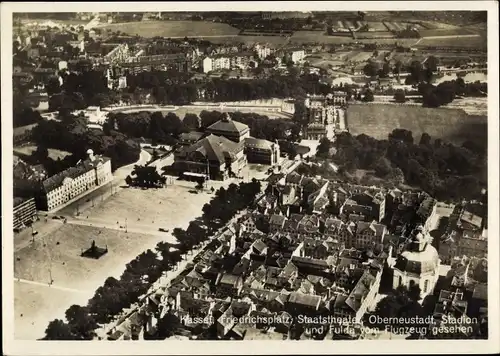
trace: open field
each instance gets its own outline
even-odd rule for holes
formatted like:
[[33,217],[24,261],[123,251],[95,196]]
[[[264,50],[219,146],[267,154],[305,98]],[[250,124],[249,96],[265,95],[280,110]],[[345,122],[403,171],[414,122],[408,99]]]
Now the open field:
[[366,134],[378,139],[387,139],[389,133],[396,128],[403,128],[413,132],[414,140],[418,142],[422,133],[426,132],[434,139],[438,138],[455,143],[460,144],[467,140],[483,142],[487,139],[487,117],[483,115],[469,115],[464,111],[459,109],[439,108],[423,108],[418,106],[383,104],[352,104],[347,110],[347,127],[352,135]]
[[387,31],[387,29],[382,22],[377,21],[373,21],[371,22],[367,22],[368,27],[374,31]]
[[[160,239],[152,235],[139,234],[117,230],[78,225],[69,223],[61,224],[60,228],[48,234],[35,238],[35,242],[15,252],[14,277],[44,283],[50,283],[50,273],[56,285],[77,290],[92,290],[93,284],[86,286],[85,284],[99,275],[95,275],[98,270],[104,279],[109,274],[105,273],[115,268],[119,260],[124,264],[129,260],[121,261],[123,257],[139,248],[139,254],[147,245],[147,249],[154,246],[153,242]],[[82,250],[89,248],[93,239],[99,247],[108,246],[109,252],[98,260],[80,257]]]
[[[48,149],[49,157],[53,159],[53,160],[62,159],[72,154],[69,152],[63,151],[55,149]],[[19,153],[17,154],[26,155],[30,155],[34,152],[36,151],[37,147],[35,146],[23,146],[21,147],[14,147],[14,154]]]
[[456,99],[446,107],[460,109],[471,115],[484,115],[486,118],[488,114],[488,97],[484,97],[480,98],[468,98]]
[[463,47],[468,48],[487,49],[487,38],[484,34],[479,36],[471,37],[458,37],[450,38],[452,37],[438,38],[424,38],[420,40],[416,46],[419,47],[431,46],[454,47]]
[[[153,26],[149,27],[152,22],[141,22],[139,27],[135,29],[131,25],[129,30],[133,35],[138,34],[147,37],[161,36],[182,38],[187,36],[209,41],[215,44],[236,44],[243,43],[247,44],[266,43],[274,47],[280,47],[288,43],[297,45],[314,42],[322,44],[345,44],[357,42],[362,43],[366,43],[393,44],[397,41],[403,45],[410,46],[416,43],[419,39],[394,39],[396,38],[359,39],[355,40],[350,36],[329,36],[319,31],[297,31],[291,37],[281,36],[275,36],[239,35],[237,30],[231,27],[227,28],[211,29],[207,32],[204,28],[195,28],[183,29],[179,27],[172,27],[166,28]],[[116,31],[118,30],[127,33],[126,24],[107,24],[103,27]],[[229,26],[222,24],[216,24],[214,25]],[[198,25],[201,22],[193,22]],[[190,21],[181,21],[185,23]],[[161,24],[165,23],[162,20]],[[117,27],[122,26],[123,28]]]
[[36,22],[40,24],[42,24],[48,22],[52,22],[57,24],[73,26],[84,25],[88,23],[89,21],[73,19],[71,20],[58,20],[43,18],[37,19],[39,18],[31,18],[29,19],[21,19],[21,23],[24,24],[32,23]]
[[422,38],[428,37],[447,36],[453,36],[468,35],[477,34],[478,31],[475,30],[470,28],[457,28],[455,29],[438,29],[420,30],[419,32]]
[[153,37],[157,36],[170,37],[210,36],[233,35],[237,35],[239,30],[227,24],[198,21],[150,21],[146,22],[133,22],[127,23],[105,24],[98,27],[112,30],[113,31],[119,31],[131,35],[137,35],[144,37]]
[[354,62],[365,62],[370,58],[373,56],[373,52],[357,51],[353,51],[348,55],[346,59],[349,61]]
[[[478,81],[483,82],[487,82],[487,77],[488,77],[486,73],[477,72],[475,73],[467,73],[466,75],[461,77],[464,81],[464,82],[469,83]],[[454,73],[452,74],[448,74],[436,79],[434,83],[438,84],[443,82],[448,81],[456,80],[459,77]]]
[[[43,336],[48,323],[55,318],[63,318],[65,310],[70,306],[74,304],[86,304],[89,296],[82,293],[74,293],[66,290],[62,290],[54,286],[43,286],[26,283],[17,280],[13,282],[14,286],[14,315],[15,319],[14,332],[14,338],[18,340],[33,340]],[[50,315],[51,311],[54,315]]]
[[[120,190],[113,196],[98,204],[94,208],[88,207],[78,219],[68,218],[67,224],[49,219],[46,223],[42,221],[38,223],[46,226],[36,226],[39,232],[34,243],[30,242],[29,234],[16,235],[16,240],[14,275],[22,280],[16,282],[16,314],[23,314],[23,317],[16,318],[16,338],[33,339],[42,336],[48,322],[55,318],[62,318],[65,310],[72,304],[86,302],[107,277],[112,276],[119,277],[128,262],[147,249],[154,248],[159,241],[175,242],[169,233],[159,232],[158,227],[170,229],[177,227],[186,228],[190,221],[200,215],[203,205],[211,199],[212,195],[207,193],[191,194],[188,187],[173,185],[166,188],[147,190],[129,188]],[[80,257],[81,250],[89,247],[93,239],[100,248],[107,245],[110,252],[97,260],[93,260]],[[127,217],[127,232],[119,226],[124,224]],[[51,276],[54,281],[52,287],[48,286]],[[28,238],[24,243],[20,238]]]
[[376,32],[356,32],[355,37],[356,35],[356,39],[373,39],[371,40],[378,39],[395,39],[396,37],[394,34],[388,31],[380,31]]
[[114,196],[90,211],[83,214],[88,215],[90,220],[94,219],[105,220],[113,224],[117,222],[123,226],[127,217],[128,225],[131,226],[136,223],[149,225],[156,230],[161,227],[171,229],[177,227],[186,226],[195,217],[200,216],[203,205],[211,199],[211,195],[205,194],[190,194],[188,188],[174,184],[165,188],[144,190],[133,188],[127,188],[122,190]]
[[458,28],[458,26],[444,23],[433,21],[419,21],[423,28],[430,29],[454,29]]
[[[34,243],[28,245],[15,252],[14,276],[22,281],[16,281],[15,298],[15,314],[24,314],[22,318],[16,318],[15,333],[17,338],[26,338],[31,339],[41,337],[48,322],[55,318],[61,318],[68,307],[76,303],[85,303],[93,294],[96,288],[102,284],[106,278],[112,275],[118,277],[125,265],[138,254],[149,248],[153,248],[160,239],[156,236],[143,234],[139,234],[108,229],[60,223],[60,228],[48,234],[37,236]],[[93,238],[99,247],[107,244],[109,252],[98,260],[80,257],[81,250],[89,247]],[[47,286],[52,277],[54,282],[52,286]]]
[[284,45],[287,41],[289,37],[281,36],[267,36],[245,35],[234,35],[230,36],[224,36],[200,37],[200,39],[203,39],[215,44],[234,44],[243,43],[249,45],[259,43],[266,43],[271,46],[275,47],[279,47]]

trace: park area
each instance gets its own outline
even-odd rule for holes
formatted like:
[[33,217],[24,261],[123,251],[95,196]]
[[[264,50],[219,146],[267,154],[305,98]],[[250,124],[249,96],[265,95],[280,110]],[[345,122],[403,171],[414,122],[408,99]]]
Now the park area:
[[[165,115],[171,112],[178,116],[182,121],[187,114],[195,114],[199,116],[202,111],[220,111],[220,104],[215,105],[211,102],[204,105],[199,101],[195,107],[195,105],[175,107],[147,106],[139,106],[135,108],[113,108],[108,112],[121,113],[153,112],[158,111]],[[266,103],[259,103],[255,101],[255,105],[248,104],[248,102],[242,102],[226,103],[227,105],[223,108],[227,112],[233,112],[254,113],[268,116],[270,119],[275,118],[289,118],[290,116],[284,113],[266,110]],[[237,107],[231,107],[231,105],[239,106]],[[262,109],[258,107],[262,105]]]
[[[14,155],[18,154],[22,156],[29,156],[34,152],[37,150],[37,146],[31,145],[29,146],[24,146],[14,147]],[[67,156],[71,155],[72,154],[68,152],[50,148],[49,150],[48,148],[48,157],[54,160],[63,159]]]
[[[16,243],[14,274],[15,278],[15,338],[32,339],[43,337],[47,323],[55,318],[63,318],[65,310],[73,304],[85,304],[107,277],[112,276],[119,277],[128,262],[147,249],[153,249],[159,241],[176,242],[171,234],[159,231],[159,227],[172,231],[174,227],[187,228],[190,221],[202,214],[202,207],[214,196],[206,192],[193,193],[189,186],[173,184],[164,188],[147,190],[131,188],[121,189],[114,195],[82,212],[79,218],[68,217],[68,224],[53,220],[49,217],[47,222],[40,221],[37,225],[38,234],[32,244],[29,240],[28,234],[24,237],[27,241]],[[82,250],[89,248],[93,239],[98,247],[108,247],[109,252],[97,260],[81,257]],[[53,284],[48,286],[52,278]]]
[[205,36],[209,37],[214,36],[231,36],[239,34],[239,30],[227,24],[198,21],[149,21],[145,22],[134,22],[110,24],[105,24],[99,27],[115,31],[120,31],[123,33],[130,35],[137,35],[148,38],[159,36],[164,37],[201,37]]
[[487,139],[487,115],[469,115],[464,111],[459,109],[439,108],[425,108],[418,106],[386,104],[352,104],[347,110],[347,125],[349,132],[353,135],[365,134],[378,139],[387,139],[388,135],[396,128],[406,129],[412,131],[414,140],[418,142],[422,133],[426,132],[434,139],[442,139],[457,144],[461,144],[465,141],[469,140],[481,143]]

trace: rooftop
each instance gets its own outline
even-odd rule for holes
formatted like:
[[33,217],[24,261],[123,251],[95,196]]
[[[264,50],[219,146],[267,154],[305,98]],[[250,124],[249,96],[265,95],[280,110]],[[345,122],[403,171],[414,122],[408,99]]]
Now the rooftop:
[[86,173],[95,168],[98,164],[102,164],[110,160],[109,158],[101,156],[95,158],[94,161],[86,160],[81,162],[77,165],[48,178],[42,182],[43,189],[47,192],[49,192],[57,188],[63,184],[64,179],[69,178],[73,179],[82,175]]
[[226,157],[233,157],[237,152],[241,150],[243,146],[228,139],[222,136],[217,136],[212,134],[199,141],[188,147],[183,148],[178,154],[182,156],[187,156],[196,152],[200,154],[210,161],[225,162]]
[[295,292],[291,292],[288,301],[290,303],[304,306],[318,310],[321,302],[321,297],[314,295],[304,294]]
[[222,119],[216,122],[207,128],[207,131],[227,132],[230,133],[237,133],[239,134],[249,130],[248,126],[242,123],[235,121],[231,119],[228,113],[224,113]]
[[253,137],[249,137],[245,139],[245,146],[251,148],[256,148],[260,149],[271,150],[273,145],[273,143],[269,141],[262,139],[258,139]]

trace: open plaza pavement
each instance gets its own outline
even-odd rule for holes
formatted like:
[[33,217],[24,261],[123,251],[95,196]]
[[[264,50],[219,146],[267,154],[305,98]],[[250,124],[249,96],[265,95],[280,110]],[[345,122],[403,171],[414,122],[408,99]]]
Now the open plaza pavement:
[[[189,222],[202,214],[202,207],[213,197],[212,186],[216,190],[238,182],[237,178],[221,182],[211,181],[201,190],[196,190],[194,182],[180,181],[170,176],[164,188],[148,189],[124,187],[123,180],[131,166],[116,172],[114,182],[75,200],[57,211],[40,215],[40,219],[32,228],[38,232],[35,238],[31,236],[32,229],[27,229],[15,235],[14,248],[14,291],[16,320],[15,325],[15,339],[31,340],[41,338],[49,322],[57,318],[62,319],[67,308],[74,304],[85,305],[97,289],[110,275],[119,278],[127,263],[146,250],[154,248],[159,241],[175,243],[175,238],[170,234],[175,227],[187,228]],[[248,165],[242,173],[243,180],[260,179],[267,177],[268,166]],[[109,252],[97,260],[80,257],[81,252],[90,247],[93,239],[98,247],[108,247]],[[170,158],[158,163],[157,168],[169,163]],[[149,158],[142,154],[141,161]],[[64,216],[66,220],[54,218]],[[169,231],[161,232],[160,227]]]

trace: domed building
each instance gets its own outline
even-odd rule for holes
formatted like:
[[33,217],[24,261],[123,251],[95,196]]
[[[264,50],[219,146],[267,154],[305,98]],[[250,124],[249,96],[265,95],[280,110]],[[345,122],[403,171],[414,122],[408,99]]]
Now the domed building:
[[400,286],[404,286],[409,288],[415,285],[420,287],[420,297],[423,298],[432,293],[439,276],[439,270],[440,260],[437,250],[431,244],[431,237],[422,226],[418,226],[413,232],[411,241],[405,250],[398,257],[393,267],[393,288],[395,289]]

